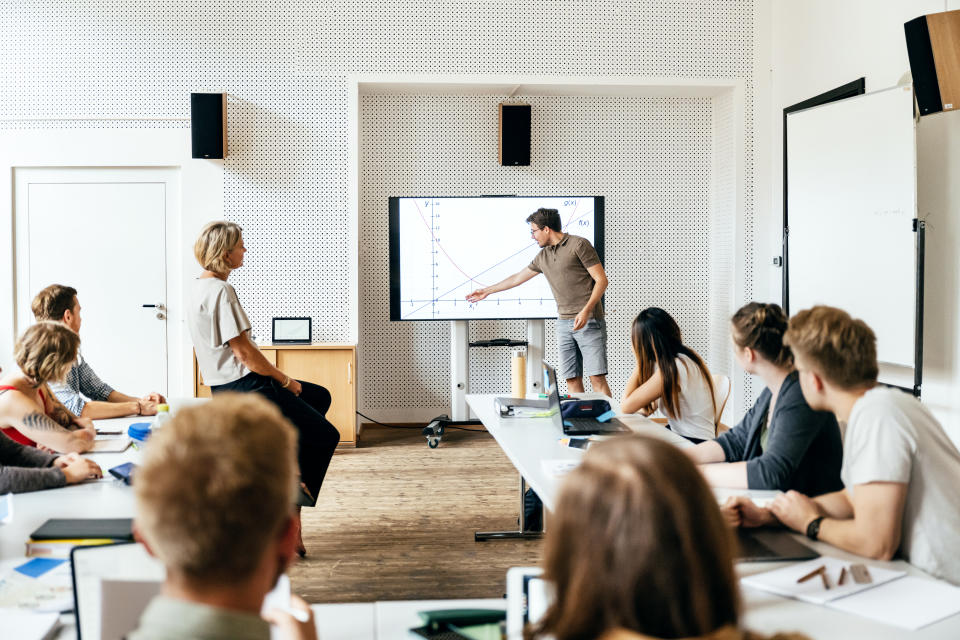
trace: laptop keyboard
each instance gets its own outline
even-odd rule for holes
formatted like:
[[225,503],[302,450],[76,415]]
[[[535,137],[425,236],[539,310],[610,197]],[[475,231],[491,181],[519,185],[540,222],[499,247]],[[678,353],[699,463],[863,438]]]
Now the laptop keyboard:
[[587,431],[620,432],[630,431],[625,425],[616,419],[612,419],[605,423],[599,422],[595,419],[591,418],[564,418],[565,426],[569,424],[570,426],[565,428],[565,432],[571,430],[580,432]]

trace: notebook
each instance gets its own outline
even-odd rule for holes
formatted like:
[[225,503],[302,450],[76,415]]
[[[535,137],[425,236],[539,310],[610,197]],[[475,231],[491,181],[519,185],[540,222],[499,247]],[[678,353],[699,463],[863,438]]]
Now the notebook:
[[82,539],[109,539],[133,541],[132,528],[133,518],[118,518],[116,519],[49,519],[31,534],[31,540],[59,540]]

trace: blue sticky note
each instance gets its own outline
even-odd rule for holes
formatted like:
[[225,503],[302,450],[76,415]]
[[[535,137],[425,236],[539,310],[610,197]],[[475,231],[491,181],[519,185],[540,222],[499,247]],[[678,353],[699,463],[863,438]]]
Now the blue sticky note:
[[41,558],[35,558],[13,569],[18,572],[29,577],[36,578],[68,561],[65,559]]
[[596,418],[598,422],[603,422],[603,423],[607,422],[611,419],[616,416],[615,411],[611,410],[602,414]]

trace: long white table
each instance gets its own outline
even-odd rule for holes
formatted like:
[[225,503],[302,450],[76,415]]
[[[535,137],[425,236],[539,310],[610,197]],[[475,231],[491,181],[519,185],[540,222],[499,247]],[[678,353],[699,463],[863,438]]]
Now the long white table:
[[[14,515],[12,522],[0,526],[0,559],[23,556],[25,552],[25,544],[32,532],[50,518],[115,518],[134,517],[134,504],[132,488],[110,476],[107,469],[128,462],[138,462],[141,452],[131,447],[121,453],[107,453],[83,454],[101,465],[104,475],[102,480],[86,482],[57,489],[13,495]],[[150,419],[139,417],[95,421],[98,426],[120,426],[125,433],[129,424]]]
[[[745,608],[745,626],[753,630],[768,633],[779,631],[801,631],[815,640],[836,638],[874,640],[896,640],[907,637],[911,638],[953,640],[960,638],[960,615],[956,615],[914,632],[883,624],[862,617],[744,587],[742,591]],[[501,447],[518,471],[538,494],[548,510],[554,507],[562,478],[548,474],[543,468],[542,460],[574,460],[582,458],[583,452],[560,444],[561,429],[546,418],[500,418],[495,407],[495,394],[473,394],[466,397],[468,404]],[[813,542],[797,534],[797,539],[814,548],[822,555],[904,571],[911,575],[930,577],[902,560],[887,562],[868,560],[823,543]],[[690,446],[689,442],[650,420],[637,416],[617,416],[636,432],[666,440],[682,447]],[[737,570],[741,576],[767,571],[784,566],[788,563],[738,563]]]
[[[584,452],[559,443],[564,436],[561,428],[548,418],[500,418],[495,406],[495,399],[503,394],[468,394],[466,399],[471,409],[498,443],[519,473],[538,495],[547,509],[553,510],[558,489],[562,478],[547,473],[543,464],[543,460],[580,460]],[[651,420],[638,415],[617,416],[635,432],[663,439],[680,447],[691,446],[688,441]]]

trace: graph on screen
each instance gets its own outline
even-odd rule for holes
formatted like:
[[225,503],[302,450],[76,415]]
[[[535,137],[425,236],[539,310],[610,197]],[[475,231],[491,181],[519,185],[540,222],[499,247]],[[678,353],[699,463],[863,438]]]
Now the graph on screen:
[[527,197],[390,197],[390,320],[519,319],[557,317],[556,303],[545,277],[540,275],[513,289],[492,294],[483,300],[472,304],[465,299],[470,292],[496,283],[528,266],[541,249],[532,238],[526,218],[539,208],[558,209],[564,232],[584,237],[594,245],[602,259],[603,217],[603,198],[595,196]]

